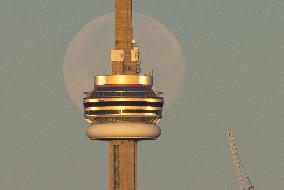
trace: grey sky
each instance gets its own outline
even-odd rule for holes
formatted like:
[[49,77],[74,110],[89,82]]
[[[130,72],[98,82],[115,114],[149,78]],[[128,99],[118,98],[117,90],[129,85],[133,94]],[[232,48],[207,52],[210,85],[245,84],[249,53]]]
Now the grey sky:
[[[156,189],[201,190],[229,190],[238,189],[225,132],[226,128],[233,128],[242,158],[258,190],[283,189],[284,185],[284,67],[284,35],[284,5],[282,0],[156,0],[136,0],[134,10],[159,20],[175,34],[183,49],[187,64],[187,73],[184,85],[178,100],[171,110],[164,113],[164,118],[160,124],[163,134],[158,141],[139,143],[139,157],[138,188],[152,190]],[[0,0],[0,168],[0,189],[7,190],[21,189],[28,190],[51,190],[106,189],[107,181],[107,144],[103,142],[91,142],[85,136],[85,123],[80,112],[72,104],[64,87],[63,72],[63,62],[70,40],[81,28],[96,17],[113,11],[112,0],[12,0]]]

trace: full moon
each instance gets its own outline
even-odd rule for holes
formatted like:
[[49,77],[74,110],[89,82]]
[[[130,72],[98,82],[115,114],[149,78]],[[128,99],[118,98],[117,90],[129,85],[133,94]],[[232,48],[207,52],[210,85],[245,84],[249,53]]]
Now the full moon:
[[[71,99],[78,109],[82,110],[83,108],[82,104],[83,92],[91,91],[93,88],[94,76],[99,75],[110,74],[111,68],[110,51],[114,44],[114,18],[113,14],[108,14],[96,18],[81,29],[74,37],[71,41],[66,54],[63,71],[64,71],[64,75],[65,85]],[[174,103],[183,84],[185,68],[185,62],[181,47],[173,34],[161,23],[151,17],[135,13],[133,21],[134,29],[134,37],[141,53],[141,62],[142,74],[153,73],[154,75],[154,89],[156,90],[163,91],[163,96],[165,99],[165,104],[164,109],[169,109]]]

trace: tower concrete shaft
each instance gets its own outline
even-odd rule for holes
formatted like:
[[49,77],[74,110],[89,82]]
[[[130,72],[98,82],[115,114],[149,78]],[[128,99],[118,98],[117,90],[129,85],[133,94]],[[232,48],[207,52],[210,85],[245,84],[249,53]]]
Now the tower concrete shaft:
[[109,190],[136,190],[137,150],[137,142],[144,140],[154,140],[160,136],[161,130],[157,124],[162,117],[162,109],[164,100],[160,93],[153,89],[153,75],[140,75],[140,65],[139,58],[140,54],[133,38],[132,23],[132,0],[115,0],[115,43],[114,47],[111,51],[112,75],[99,75],[95,76],[94,85],[94,89],[86,94],[83,100],[84,108],[84,116],[89,125],[86,131],[87,136],[93,140],[100,140],[109,141]]
[[114,55],[114,59],[112,59],[112,74],[124,74],[129,75],[138,73],[137,72],[137,61],[134,60],[136,59],[131,58],[131,54],[133,49],[133,44],[132,17],[132,0],[115,0],[115,46],[112,55]]
[[[136,154],[137,142],[132,140],[133,141],[123,140],[114,140],[109,142],[109,190],[136,190]],[[119,60],[112,60],[112,74],[125,74],[127,75],[136,74],[137,67],[135,62],[131,59],[132,43],[133,39],[132,22],[132,0],[115,0],[115,48],[113,48],[122,54],[123,59]]]
[[137,142],[132,140],[114,140],[109,142],[109,190],[136,190],[136,166],[137,158],[136,160],[137,154]]

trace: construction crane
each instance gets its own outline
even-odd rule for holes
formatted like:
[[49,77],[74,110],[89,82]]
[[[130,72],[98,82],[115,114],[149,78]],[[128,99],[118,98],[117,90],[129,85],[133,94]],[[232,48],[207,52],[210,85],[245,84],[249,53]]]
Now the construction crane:
[[[242,190],[255,190],[254,186],[252,184],[250,177],[248,176],[243,164],[239,156],[239,155],[236,144],[234,140],[233,133],[232,134],[232,129],[228,129],[227,133],[230,146],[232,154],[233,163],[234,163],[238,179],[239,183],[239,189]],[[245,175],[245,179],[244,181],[244,177]],[[246,182],[248,183],[245,183]],[[249,185],[246,185],[247,184]]]

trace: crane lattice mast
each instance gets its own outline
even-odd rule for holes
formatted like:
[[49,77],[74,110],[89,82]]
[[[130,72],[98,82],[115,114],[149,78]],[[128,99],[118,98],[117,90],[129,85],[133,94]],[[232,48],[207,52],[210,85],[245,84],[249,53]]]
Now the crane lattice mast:
[[237,148],[236,143],[235,143],[232,131],[232,129],[228,129],[227,135],[228,133],[228,138],[232,154],[232,156],[236,171],[239,183],[239,189],[242,190],[255,190],[254,186],[252,184],[249,176],[247,174],[246,177],[248,184],[249,182],[249,186],[247,189],[244,184],[244,179],[243,175],[246,174],[245,169],[242,162],[241,162]]
[[232,129],[228,129],[228,138],[231,150],[232,156],[236,171],[239,182],[239,184],[240,190],[245,190],[244,186],[244,182],[243,175],[241,168],[241,163],[237,149],[237,147],[234,141],[233,132],[232,134]]

